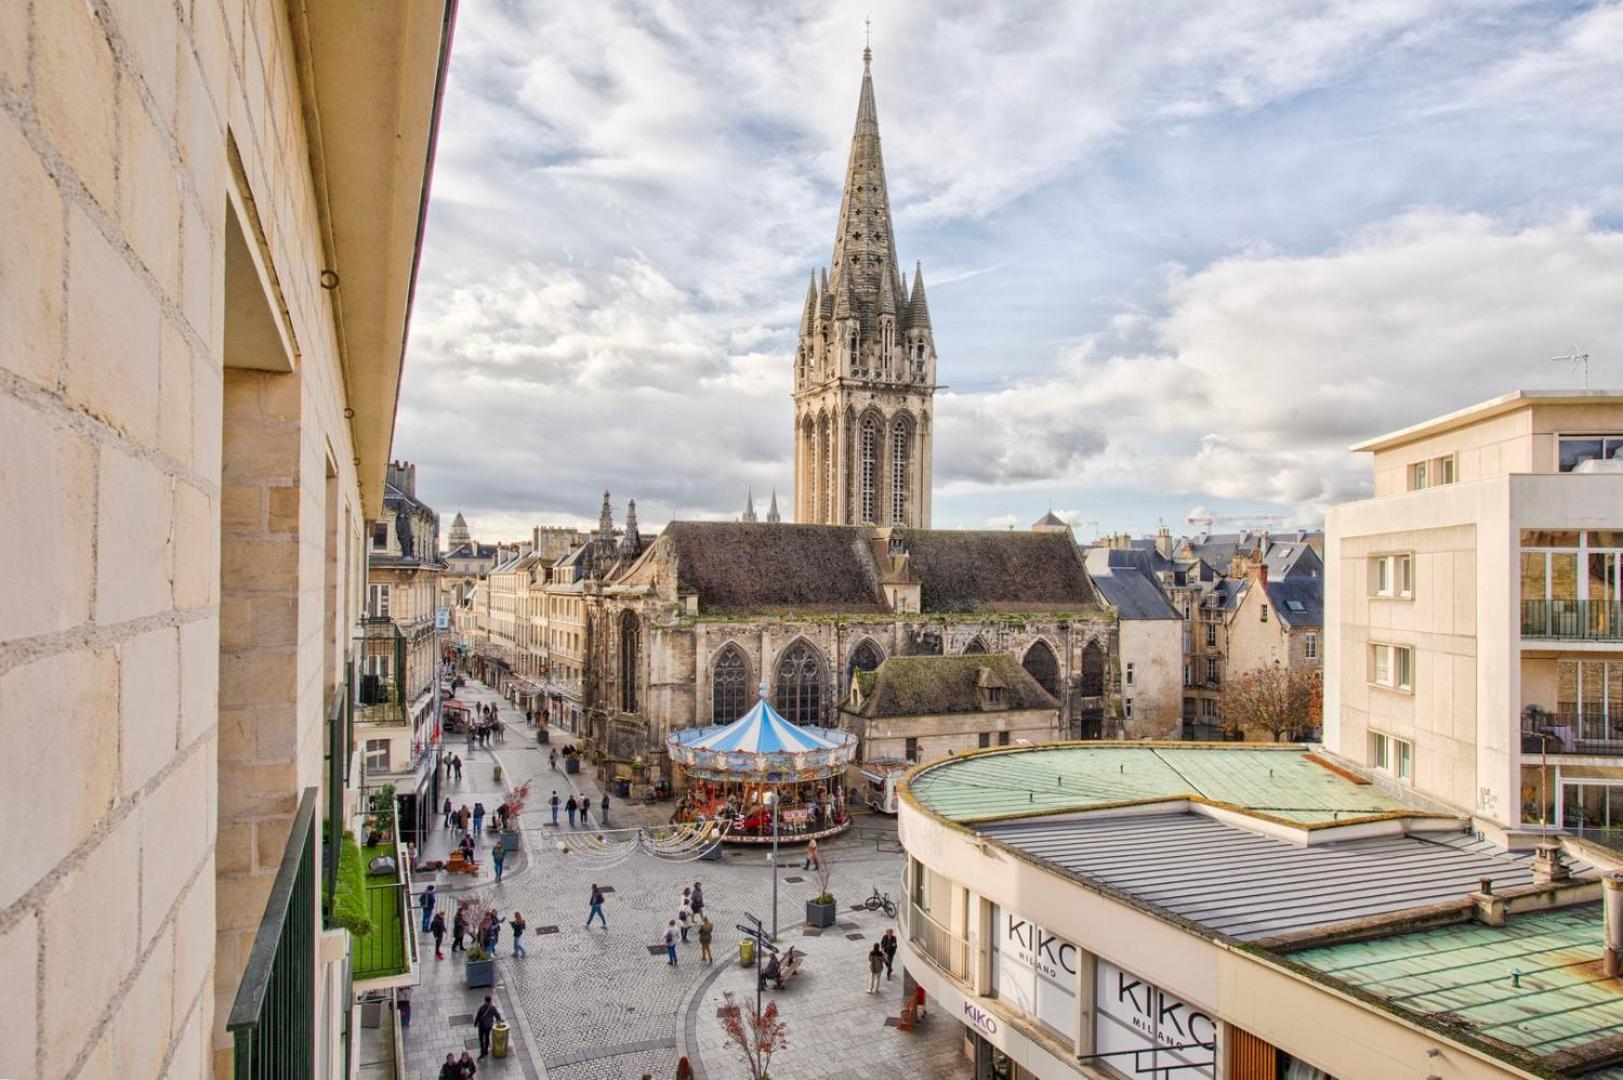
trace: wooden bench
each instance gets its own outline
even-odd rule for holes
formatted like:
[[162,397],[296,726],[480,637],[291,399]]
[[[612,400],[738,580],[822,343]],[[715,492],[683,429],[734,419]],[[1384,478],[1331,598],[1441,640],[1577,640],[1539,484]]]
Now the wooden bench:
[[476,860],[465,859],[461,850],[457,849],[452,852],[450,857],[445,863],[444,868],[447,872],[475,874],[479,873],[479,865]]
[[[772,979],[777,989],[782,990],[786,985],[798,972],[803,965],[805,954],[792,946],[779,958],[779,966],[777,974]],[[760,969],[760,985],[765,986],[768,980],[766,973],[766,968],[764,964]]]

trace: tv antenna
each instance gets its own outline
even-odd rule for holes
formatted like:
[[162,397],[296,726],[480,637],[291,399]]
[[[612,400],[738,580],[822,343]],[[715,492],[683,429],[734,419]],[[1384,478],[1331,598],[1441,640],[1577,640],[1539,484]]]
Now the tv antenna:
[[1580,351],[1578,345],[1571,345],[1568,354],[1552,357],[1551,362],[1567,362],[1575,371],[1582,367],[1585,391],[1589,390],[1589,353]]

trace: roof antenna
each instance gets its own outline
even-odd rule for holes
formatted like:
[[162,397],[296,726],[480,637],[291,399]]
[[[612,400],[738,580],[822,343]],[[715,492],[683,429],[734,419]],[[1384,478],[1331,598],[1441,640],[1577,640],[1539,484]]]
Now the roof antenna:
[[871,64],[872,53],[871,52],[871,14],[865,17],[865,46],[863,56],[865,66]]
[[1575,371],[1581,366],[1583,371],[1584,385],[1585,392],[1589,390],[1589,353],[1581,352],[1579,346],[1571,345],[1568,354],[1552,357],[1551,362],[1567,362]]

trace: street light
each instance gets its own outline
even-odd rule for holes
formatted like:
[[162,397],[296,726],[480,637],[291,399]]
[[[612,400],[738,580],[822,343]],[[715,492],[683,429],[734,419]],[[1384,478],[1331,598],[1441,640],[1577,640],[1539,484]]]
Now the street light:
[[765,800],[772,810],[772,851],[771,858],[773,873],[773,899],[772,942],[776,942],[778,938],[778,831],[779,798],[776,790],[770,790],[765,793]]

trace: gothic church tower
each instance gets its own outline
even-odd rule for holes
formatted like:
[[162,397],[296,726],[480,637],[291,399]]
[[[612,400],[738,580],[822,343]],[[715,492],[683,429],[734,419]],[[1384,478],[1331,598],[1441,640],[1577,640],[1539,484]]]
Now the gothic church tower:
[[795,520],[802,523],[890,525],[929,528],[931,502],[931,438],[936,359],[921,271],[916,265],[911,291],[898,264],[883,166],[871,74],[871,50],[865,49],[859,104],[837,228],[832,267],[810,282],[800,329],[794,379],[795,424]]

